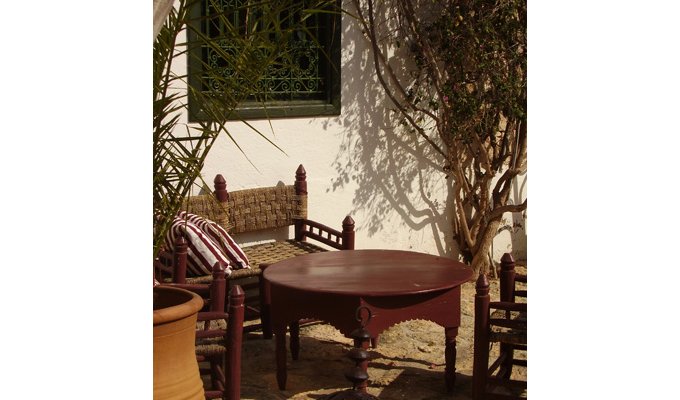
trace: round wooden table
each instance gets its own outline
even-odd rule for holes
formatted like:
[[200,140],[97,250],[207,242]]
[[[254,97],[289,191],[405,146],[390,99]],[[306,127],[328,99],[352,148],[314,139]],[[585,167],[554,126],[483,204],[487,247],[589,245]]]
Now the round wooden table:
[[[291,351],[295,360],[299,353],[299,334],[297,321],[306,318],[318,319],[327,322],[349,337],[355,329],[363,327],[373,339],[386,329],[400,322],[415,319],[429,320],[444,327],[445,345],[445,379],[447,390],[452,390],[455,379],[456,338],[460,321],[460,285],[473,277],[473,270],[464,264],[452,259],[408,251],[390,250],[344,250],[302,255],[272,264],[263,273],[270,301],[271,323],[276,339],[276,360],[278,385],[281,390],[285,389],[287,376],[285,339],[287,326],[291,325]],[[359,309],[371,315],[366,324],[357,319],[356,314]]]

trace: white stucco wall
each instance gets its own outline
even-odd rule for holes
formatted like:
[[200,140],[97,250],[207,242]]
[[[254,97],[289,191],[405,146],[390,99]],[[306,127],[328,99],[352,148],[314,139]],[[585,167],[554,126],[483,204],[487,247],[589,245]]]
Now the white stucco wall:
[[[356,222],[356,248],[406,249],[440,255],[457,256],[457,251],[451,239],[451,229],[447,217],[451,212],[451,205],[447,198],[447,181],[428,156],[429,148],[416,140],[395,135],[390,117],[390,105],[375,77],[372,60],[365,42],[353,20],[343,15],[342,28],[342,112],[340,116],[313,118],[276,119],[248,121],[279,146],[285,154],[275,148],[242,123],[229,123],[230,132],[243,150],[245,155],[225,136],[218,139],[207,159],[202,173],[205,180],[210,183],[218,172],[226,178],[229,190],[275,185],[279,180],[291,185],[298,165],[303,164],[307,172],[310,218],[341,230],[341,222],[346,215],[351,215]],[[494,257],[497,261],[504,251],[514,250],[517,258],[526,258],[526,239],[522,214],[508,215],[506,219],[509,225],[494,242]],[[513,199],[519,202],[526,196],[526,176],[516,188]]]

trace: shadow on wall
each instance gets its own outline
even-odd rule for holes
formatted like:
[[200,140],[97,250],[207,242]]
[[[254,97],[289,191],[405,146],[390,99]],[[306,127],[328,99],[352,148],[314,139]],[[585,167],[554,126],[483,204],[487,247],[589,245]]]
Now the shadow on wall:
[[[520,212],[506,213],[501,222],[496,239],[494,240],[493,257],[496,262],[500,263],[500,259],[505,252],[511,252],[516,260],[527,260],[527,230],[526,225],[527,215],[527,211]],[[508,204],[521,204],[526,197],[527,173],[518,176],[513,182],[512,192]]]
[[[526,209],[524,212],[518,213],[512,213],[513,227],[513,231],[511,235],[513,252],[518,260],[527,260],[527,229],[526,225],[527,215]],[[519,176],[516,178],[512,196],[513,204],[521,204],[526,197],[526,193],[527,175],[526,174]]]
[[[358,28],[358,23],[346,16],[343,20],[342,79],[342,115],[326,123],[338,123],[341,127],[342,143],[333,164],[338,174],[328,191],[346,190],[356,185],[351,214],[365,216],[357,219],[357,229],[365,232],[370,238],[378,234],[388,240],[396,236],[412,248],[435,248],[440,255],[454,256],[458,254],[456,245],[452,239],[452,230],[448,216],[453,214],[453,199],[448,198],[450,185],[441,169],[443,158],[434,152],[426,142],[418,139],[415,134],[404,133],[395,114],[390,110],[394,107],[390,99],[384,96],[384,91],[377,79],[371,53]],[[395,58],[390,62],[397,62],[406,58]],[[403,230],[408,230],[408,237],[404,237]],[[399,242],[390,242],[398,246]]]

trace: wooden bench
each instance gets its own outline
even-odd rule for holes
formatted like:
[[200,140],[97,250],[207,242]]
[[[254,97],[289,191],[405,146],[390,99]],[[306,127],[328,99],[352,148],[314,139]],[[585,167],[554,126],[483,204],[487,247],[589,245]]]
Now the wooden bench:
[[[258,233],[258,239],[272,239],[266,242],[253,245],[241,246],[249,261],[251,269],[235,269],[228,278],[230,286],[238,284],[246,291],[246,303],[247,319],[259,314],[259,304],[265,304],[263,283],[260,279],[263,268],[275,262],[299,255],[324,251],[354,249],[355,232],[353,219],[348,215],[342,222],[342,230],[338,230],[308,219],[308,196],[305,168],[300,164],[295,174],[295,181],[293,185],[280,184],[276,186],[241,190],[229,192],[224,177],[218,174],[214,180],[214,194],[190,196],[185,205],[188,212],[199,215],[214,221],[220,225],[240,244],[239,235],[250,233]],[[163,278],[166,282],[185,283],[209,283],[212,279],[212,275],[188,277],[186,272],[187,258],[186,243],[180,245],[162,255],[166,265],[171,265],[171,276]],[[294,227],[293,238],[281,240],[281,228]]]

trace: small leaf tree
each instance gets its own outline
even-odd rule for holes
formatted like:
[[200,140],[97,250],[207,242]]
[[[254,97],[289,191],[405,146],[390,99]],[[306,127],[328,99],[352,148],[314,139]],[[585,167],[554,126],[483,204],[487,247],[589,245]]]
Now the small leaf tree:
[[[509,204],[512,181],[526,170],[527,114],[526,100],[527,94],[526,0],[383,0],[352,0],[358,21],[370,45],[377,78],[394,106],[394,116],[403,126],[403,133],[416,135],[427,143],[440,155],[442,178],[451,178],[450,189],[455,200],[455,215],[450,216],[456,243],[462,256],[477,272],[488,270],[490,263],[490,248],[499,228],[504,213],[524,211],[527,206],[526,200],[521,204]],[[405,69],[395,58],[405,55],[412,59]]]

